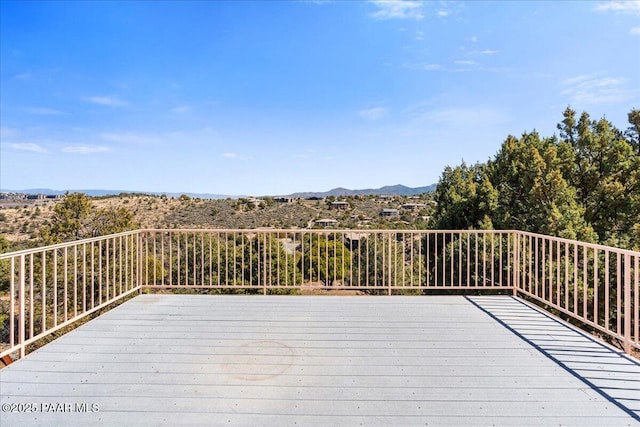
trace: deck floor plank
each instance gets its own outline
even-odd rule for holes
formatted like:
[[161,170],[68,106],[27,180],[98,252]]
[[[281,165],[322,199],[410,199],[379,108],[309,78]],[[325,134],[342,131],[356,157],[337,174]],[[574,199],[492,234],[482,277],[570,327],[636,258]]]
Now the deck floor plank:
[[640,364],[513,297],[424,297],[181,295],[141,295],[110,311],[0,371],[0,402],[4,406],[33,404],[34,413],[0,412],[0,426],[52,425],[346,425],[629,426],[640,425]]

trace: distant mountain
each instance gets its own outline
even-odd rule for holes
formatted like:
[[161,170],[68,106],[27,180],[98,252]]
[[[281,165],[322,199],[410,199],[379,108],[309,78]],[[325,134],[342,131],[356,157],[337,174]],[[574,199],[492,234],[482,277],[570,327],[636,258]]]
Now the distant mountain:
[[386,186],[375,189],[368,189],[352,190],[340,187],[324,192],[305,192],[294,193],[288,196],[290,197],[298,197],[302,198],[315,197],[321,197],[336,196],[334,197],[357,195],[395,195],[406,196],[423,194],[435,191],[437,184],[433,184],[428,186],[412,188],[402,185]]
[[5,193],[9,193],[30,194],[35,194],[56,195],[60,195],[65,194],[65,192],[42,188],[35,188],[37,189],[14,190],[1,189],[0,192]]

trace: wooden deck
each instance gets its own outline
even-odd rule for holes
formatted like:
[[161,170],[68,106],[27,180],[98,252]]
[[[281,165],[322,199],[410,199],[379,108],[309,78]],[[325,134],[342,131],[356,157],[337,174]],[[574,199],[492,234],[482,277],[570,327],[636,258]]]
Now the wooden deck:
[[640,364],[511,297],[497,296],[474,297],[252,296],[141,295],[107,313],[0,371],[1,426],[52,425],[292,425],[571,426],[640,426]]

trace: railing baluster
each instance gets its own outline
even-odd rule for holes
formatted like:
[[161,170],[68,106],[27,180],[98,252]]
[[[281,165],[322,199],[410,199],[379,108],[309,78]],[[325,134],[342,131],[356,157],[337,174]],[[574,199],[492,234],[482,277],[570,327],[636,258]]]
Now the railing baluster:
[[98,304],[99,306],[102,302],[102,278],[103,274],[102,253],[102,241],[100,241],[99,244],[99,263],[98,261],[99,268],[98,281],[99,279],[98,294]]
[[16,299],[15,290],[15,264],[16,258],[10,258],[10,270],[9,291],[10,295],[9,302],[10,303],[9,312],[10,319],[9,320],[9,343],[10,347],[14,347],[16,345],[15,340],[15,323],[16,319],[15,314]]
[[449,233],[445,232],[441,232],[442,242],[442,265],[441,263],[442,271],[442,278],[440,284],[443,287],[447,287],[451,284],[447,279],[447,274],[449,273],[449,269],[447,267],[447,246],[448,246],[447,242]]
[[592,291],[593,284],[590,280],[589,273],[589,254],[591,253],[595,254],[595,251],[587,247],[584,248],[585,253],[583,255],[583,280],[585,284],[583,293],[584,305],[584,312],[583,317],[588,320],[592,320],[592,316],[590,304],[591,299],[590,295]]
[[556,302],[558,306],[562,306],[561,295],[561,284],[560,280],[561,268],[561,243],[558,239],[556,246],[556,265],[557,263],[556,272],[556,291],[557,293],[556,298]]
[[604,278],[605,282],[604,281],[605,286],[604,291],[605,289],[605,320],[604,318],[606,331],[610,331],[610,280],[609,276],[610,264],[610,258],[609,251],[605,249],[605,270],[604,274],[605,274]]
[[594,264],[593,283],[594,294],[593,299],[593,319],[594,323],[598,324],[599,300],[599,296],[598,289],[599,283],[598,278],[598,274],[599,264],[598,266],[599,258],[599,251],[596,249],[594,249],[594,259],[593,266]]
[[579,294],[578,283],[578,248],[577,244],[574,244],[574,283],[573,281],[574,286],[573,293],[574,297],[573,306],[573,313],[575,316],[579,316],[578,311]]
[[478,286],[479,274],[478,275],[479,270],[478,266],[479,262],[478,245],[478,234],[476,231],[474,234],[475,255],[474,265],[475,267],[475,278],[474,282],[476,287]]
[[482,287],[486,286],[486,281],[487,277],[486,272],[486,233],[482,233]]
[[77,258],[78,254],[77,251],[77,246],[74,245],[73,250],[73,256],[74,260],[73,265],[73,277],[74,275],[73,282],[73,310],[74,314],[73,317],[77,317],[78,295],[78,273]]
[[47,293],[46,292],[47,283],[46,266],[46,251],[42,251],[42,267],[41,290],[41,297],[42,311],[41,315],[42,321],[42,329],[41,334],[47,329],[46,308],[47,307],[46,300]]
[[68,294],[67,290],[68,286],[68,247],[65,247],[63,254],[63,266],[64,264],[63,273],[63,281],[64,285],[63,292],[63,308],[64,322],[67,322],[68,318]]
[[633,287],[632,291],[634,296],[634,308],[635,306],[634,322],[635,328],[633,334],[635,344],[640,344],[640,254],[633,257],[635,260],[634,268],[635,274],[635,278]]
[[453,287],[454,285],[454,250],[455,246],[454,233],[452,232],[450,233],[451,243],[451,249],[449,258],[450,268],[450,274],[449,285]]
[[87,265],[87,261],[86,257],[87,253],[87,246],[84,242],[82,252],[83,256],[82,265],[83,265],[82,272],[82,290],[83,288],[82,297],[82,311],[83,313],[87,311],[87,304],[86,306],[87,298],[87,271],[86,269]]
[[470,266],[471,258],[471,243],[470,238],[471,240],[471,234],[470,232],[466,232],[467,249],[466,258],[466,271],[467,275],[466,282],[466,286],[470,286],[471,284],[471,264]]
[[34,254],[29,254],[29,338],[32,338],[34,335],[34,275]]
[[[124,289],[128,289],[129,276],[128,278],[129,268],[129,249],[128,245],[129,241],[128,236],[120,238],[120,259],[121,257],[120,267],[121,271],[120,274],[119,291],[118,295],[122,294]],[[123,249],[123,245],[122,241],[124,238],[124,252]]]
[[[118,257],[119,261],[118,266],[118,272],[119,276],[118,283],[118,295],[122,294],[123,281],[123,258],[127,259],[123,255],[123,248],[122,237],[119,237],[118,240],[119,245],[118,248]],[[116,295],[116,291],[115,282],[114,283],[114,296]],[[125,266],[124,271],[127,271]]]
[[19,259],[19,290],[19,304],[18,327],[19,341],[18,343],[20,347],[19,352],[19,357],[21,358],[25,356],[25,286],[25,255],[21,255]]
[[57,258],[57,250],[53,250],[53,327],[57,326],[58,322],[58,310],[57,305],[58,289],[57,284],[58,286],[57,263],[58,265]]
[[621,303],[622,299],[621,295],[622,291],[622,285],[621,283],[622,279],[621,258],[621,254],[617,252],[616,267],[616,313],[618,314],[616,317],[617,322],[616,327],[616,333],[621,334],[622,330],[621,318],[620,313],[622,312]]
[[624,341],[623,345],[625,353],[630,353],[631,351],[632,334],[631,321],[632,317],[631,304],[631,274],[632,276],[631,257],[629,254],[625,254],[624,259],[624,315],[623,313],[624,321]]
[[492,232],[491,237],[491,269],[490,267],[491,273],[491,286],[495,286],[495,240],[495,236]]

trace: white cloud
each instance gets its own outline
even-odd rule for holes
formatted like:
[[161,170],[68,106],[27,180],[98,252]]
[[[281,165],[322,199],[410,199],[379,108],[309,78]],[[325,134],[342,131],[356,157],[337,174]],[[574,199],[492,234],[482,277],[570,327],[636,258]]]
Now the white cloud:
[[477,36],[472,36],[470,39],[471,42],[476,43],[477,43],[479,39],[478,38]]
[[487,49],[482,51],[479,53],[486,55],[492,55],[498,52],[497,50],[493,50]]
[[567,79],[560,83],[566,88],[560,93],[569,99],[570,103],[580,105],[605,104],[627,101],[631,96],[631,92],[624,87],[626,80],[621,78],[602,77],[592,74],[584,74]]
[[48,116],[51,115],[59,115],[64,114],[63,112],[55,109],[46,108],[32,107],[27,107],[20,109],[23,111],[31,114],[38,115]]
[[632,35],[640,35],[640,27],[634,27],[630,29],[629,33]]
[[390,19],[407,19],[420,20],[424,18],[423,1],[417,0],[371,0],[370,2],[375,5],[378,10],[375,12],[369,14],[369,16],[375,19],[385,20]]
[[76,145],[75,145],[67,146],[61,150],[66,153],[83,154],[89,154],[96,153],[107,152],[111,151],[109,147],[101,146]]
[[14,150],[25,151],[40,153],[45,153],[49,152],[46,149],[39,145],[34,143],[13,143],[10,145]]
[[580,83],[590,79],[594,76],[591,75],[581,75],[573,77],[564,80],[562,83],[563,85],[568,86]]
[[440,17],[445,17],[449,15],[450,13],[450,11],[446,10],[442,9],[444,10],[438,10],[437,12],[437,16]]
[[633,0],[631,1],[611,1],[607,2],[599,3],[594,7],[594,10],[600,12],[612,12],[628,14],[640,14],[640,0]]
[[116,96],[92,96],[90,97],[86,97],[85,100],[92,103],[99,105],[114,107],[123,107],[128,105],[127,101],[122,100]]
[[458,65],[476,65],[476,62],[471,60],[455,60],[454,63]]
[[222,154],[222,157],[227,158],[236,158],[238,157],[236,153],[227,152]]
[[431,64],[421,63],[418,63],[414,64],[403,64],[403,68],[405,68],[411,70],[420,70],[433,71],[440,70],[444,67],[440,64]]
[[358,111],[358,115],[363,118],[369,120],[378,120],[384,118],[388,113],[387,109],[380,107],[375,107],[373,108],[366,109]]

